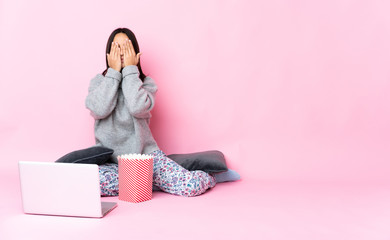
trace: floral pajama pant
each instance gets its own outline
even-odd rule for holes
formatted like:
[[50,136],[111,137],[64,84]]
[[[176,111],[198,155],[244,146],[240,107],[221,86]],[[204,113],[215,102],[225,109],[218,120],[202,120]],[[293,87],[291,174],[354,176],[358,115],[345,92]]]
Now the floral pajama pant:
[[[177,195],[189,197],[200,195],[210,188],[214,187],[216,183],[215,177],[205,172],[199,170],[195,171],[191,171],[187,170],[172,160],[168,158],[164,152],[160,150],[158,150],[151,153],[153,157],[153,185],[165,192]],[[99,165],[99,171],[101,192],[101,196],[116,196],[119,194],[118,181],[118,164],[112,163],[108,163],[103,165]]]

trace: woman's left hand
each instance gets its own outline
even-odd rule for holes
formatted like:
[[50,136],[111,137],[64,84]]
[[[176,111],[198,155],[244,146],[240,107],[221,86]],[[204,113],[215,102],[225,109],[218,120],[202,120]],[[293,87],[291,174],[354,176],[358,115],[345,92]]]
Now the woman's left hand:
[[139,61],[140,55],[143,53],[140,53],[136,54],[134,48],[130,39],[129,40],[128,39],[124,45],[124,65],[125,67],[129,65],[137,65]]

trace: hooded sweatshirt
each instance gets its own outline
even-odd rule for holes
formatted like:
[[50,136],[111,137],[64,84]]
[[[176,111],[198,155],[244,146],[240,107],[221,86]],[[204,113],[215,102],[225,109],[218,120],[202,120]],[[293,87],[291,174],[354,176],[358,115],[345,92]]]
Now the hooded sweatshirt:
[[155,93],[157,92],[157,86],[152,78],[148,76],[142,81],[139,77],[139,71],[137,66],[130,65],[123,68],[121,73],[111,68],[108,69],[105,76],[98,74],[91,80],[88,91],[88,95],[85,102],[86,106],[90,111],[95,120],[95,125],[94,129],[96,145],[110,148],[114,150],[112,160],[117,163],[117,155],[134,153],[147,154],[159,149],[158,145],[153,137],[149,126],[151,115],[151,111],[154,106]]

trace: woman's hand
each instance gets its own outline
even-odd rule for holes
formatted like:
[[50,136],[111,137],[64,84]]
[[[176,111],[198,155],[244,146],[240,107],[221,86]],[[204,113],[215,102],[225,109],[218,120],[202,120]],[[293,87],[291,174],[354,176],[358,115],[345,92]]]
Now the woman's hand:
[[124,65],[125,67],[131,65],[136,65],[138,64],[141,53],[136,54],[134,48],[130,39],[128,39],[123,46],[124,60]]
[[111,49],[109,54],[107,54],[107,58],[109,67],[110,67],[118,71],[118,73],[121,69],[121,61],[119,44],[115,42],[112,42]]

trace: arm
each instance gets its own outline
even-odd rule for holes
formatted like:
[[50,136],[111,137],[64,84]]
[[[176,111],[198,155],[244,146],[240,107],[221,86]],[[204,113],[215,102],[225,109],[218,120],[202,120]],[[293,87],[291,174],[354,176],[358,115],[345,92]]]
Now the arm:
[[99,75],[92,79],[89,88],[87,97],[85,103],[86,107],[91,111],[91,115],[96,119],[103,119],[110,115],[116,106],[117,102],[118,94],[118,88],[120,84],[121,78],[121,73],[109,67],[105,76]]
[[150,112],[154,106],[154,98],[157,91],[157,86],[151,77],[146,77],[143,83],[139,77],[139,71],[137,66],[133,65],[125,66],[122,71],[123,77],[122,88],[125,100],[125,103],[131,115],[138,118],[147,118]]

